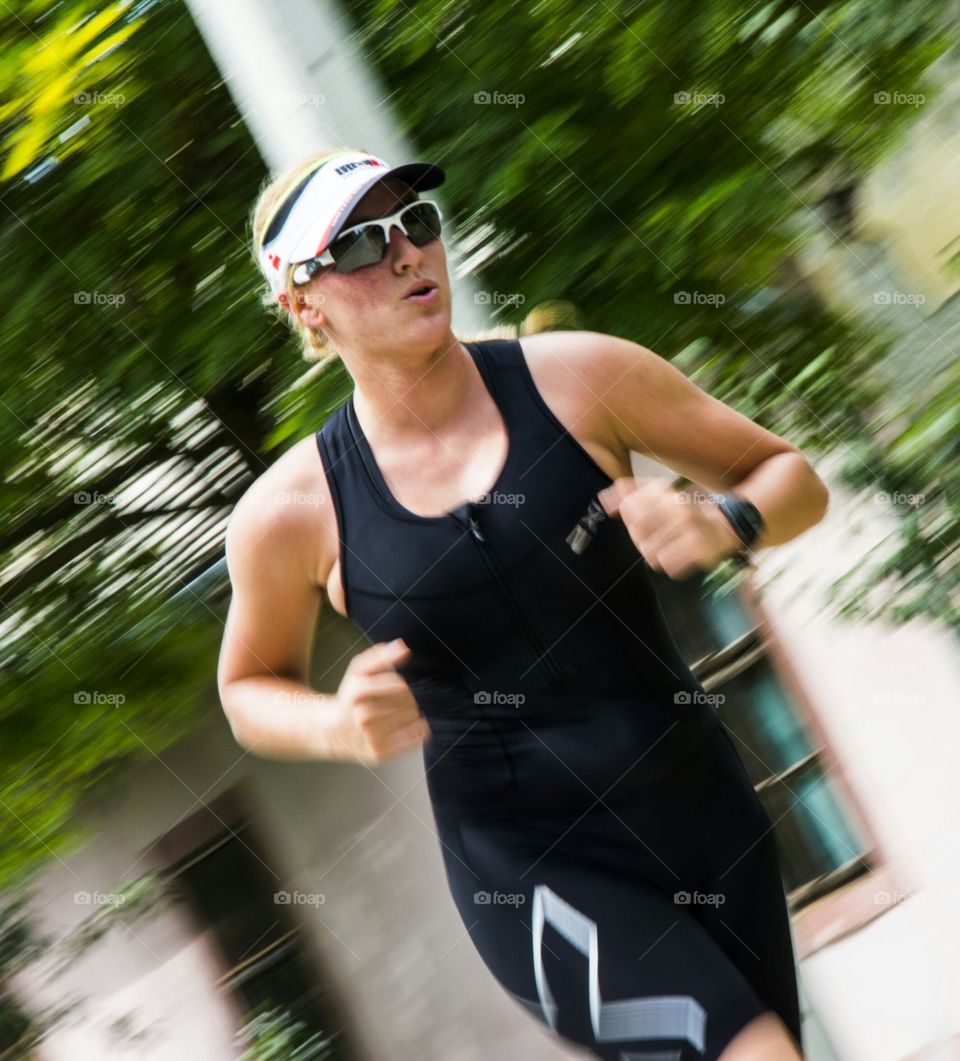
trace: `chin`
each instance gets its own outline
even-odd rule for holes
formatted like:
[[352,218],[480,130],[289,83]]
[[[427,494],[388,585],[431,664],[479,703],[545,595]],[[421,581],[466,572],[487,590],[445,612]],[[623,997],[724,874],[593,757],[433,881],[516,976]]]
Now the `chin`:
[[436,312],[430,313],[421,311],[414,320],[407,321],[405,326],[411,335],[435,335],[439,340],[449,332],[451,324],[451,315],[448,306],[437,307]]

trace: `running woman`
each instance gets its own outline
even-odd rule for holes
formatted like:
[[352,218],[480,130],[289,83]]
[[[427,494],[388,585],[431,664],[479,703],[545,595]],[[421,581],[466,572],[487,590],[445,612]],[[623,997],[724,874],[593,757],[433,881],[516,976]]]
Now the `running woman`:
[[[292,446],[243,496],[228,523],[227,554],[233,593],[217,674],[222,702],[238,744],[262,756],[380,763],[419,747],[451,895],[482,961],[511,997],[557,1036],[616,1061],[769,1061],[802,1057],[795,958],[772,824],[710,699],[682,659],[660,612],[649,571],[680,579],[752,548],[786,542],[823,518],[828,490],[796,447],[704,393],[656,353],[625,339],[584,330],[462,343],[451,330],[451,295],[439,208],[420,194],[443,183],[444,170],[428,162],[393,166],[361,149],[348,148],[309,159],[263,187],[253,215],[253,245],[273,300],[313,353],[336,351],[354,389],[317,432]],[[310,648],[323,595],[373,642],[350,660],[335,695],[309,690]],[[630,450],[650,454],[701,490],[679,490],[662,480],[632,477]]]

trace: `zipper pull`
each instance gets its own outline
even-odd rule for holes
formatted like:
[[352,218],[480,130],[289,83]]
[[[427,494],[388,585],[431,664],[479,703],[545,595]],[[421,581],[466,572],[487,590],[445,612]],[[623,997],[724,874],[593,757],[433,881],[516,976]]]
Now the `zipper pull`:
[[566,539],[573,552],[580,555],[590,543],[595,535],[598,524],[609,517],[602,505],[596,499],[591,499],[588,506],[587,514],[581,518]]
[[474,515],[473,503],[468,503],[467,510],[470,532],[478,542],[485,543],[486,540]]

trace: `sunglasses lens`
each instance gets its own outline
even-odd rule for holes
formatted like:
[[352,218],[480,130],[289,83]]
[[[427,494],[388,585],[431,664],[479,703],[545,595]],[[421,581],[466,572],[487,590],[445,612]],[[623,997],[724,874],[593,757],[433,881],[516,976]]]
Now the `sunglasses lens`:
[[348,273],[369,265],[375,264],[383,259],[385,247],[382,229],[373,226],[351,233],[333,242],[330,248],[336,270],[342,273]]
[[[382,228],[374,224],[343,236],[335,241],[329,248],[337,271],[347,273],[380,262],[384,257],[386,245]],[[433,202],[414,202],[402,212],[402,220],[411,243],[419,247],[439,238],[441,234],[440,214]]]
[[422,246],[441,236],[441,224],[439,214],[434,204],[429,202],[414,203],[403,215],[403,220],[411,242],[418,246]]

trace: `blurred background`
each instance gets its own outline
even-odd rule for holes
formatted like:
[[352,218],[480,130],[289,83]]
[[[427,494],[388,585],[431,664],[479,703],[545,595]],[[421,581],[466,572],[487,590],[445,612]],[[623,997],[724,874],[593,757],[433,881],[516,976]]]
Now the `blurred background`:
[[[441,189],[459,338],[579,327],[628,337],[669,358],[708,391],[803,448],[832,488],[831,512],[817,528],[759,558],[755,569],[658,586],[678,643],[717,703],[777,830],[801,976],[808,1055],[814,1061],[960,1059],[960,668],[957,661],[960,276],[958,5],[920,0],[537,3],[346,0],[153,0],[115,3],[13,1],[0,7],[0,305],[0,443],[3,465],[0,711],[0,1059],[114,1058],[547,1059],[573,1056],[509,1000],[478,960],[447,892],[418,755],[377,766],[265,761],[237,747],[219,705],[214,670],[230,591],[223,560],[224,525],[239,496],[289,445],[319,428],[352,386],[338,359],[307,363],[290,333],[263,309],[246,219],[264,176],[323,147],[357,144],[396,163],[424,157],[448,171]],[[317,629],[314,687],[332,692],[363,635],[327,606]],[[636,455],[637,472],[665,472]]]

